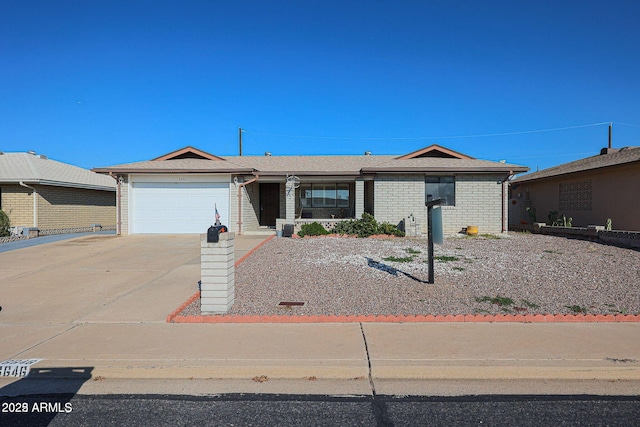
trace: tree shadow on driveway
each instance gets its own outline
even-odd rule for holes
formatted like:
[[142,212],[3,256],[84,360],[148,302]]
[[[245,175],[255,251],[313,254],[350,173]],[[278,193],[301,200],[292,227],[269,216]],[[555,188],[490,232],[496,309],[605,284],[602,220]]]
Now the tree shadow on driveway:
[[367,261],[368,266],[390,274],[396,277],[401,274],[411,279],[421,283],[428,283],[428,281],[423,280],[416,277],[404,271],[395,268],[383,263],[376,261],[369,257],[365,257]]

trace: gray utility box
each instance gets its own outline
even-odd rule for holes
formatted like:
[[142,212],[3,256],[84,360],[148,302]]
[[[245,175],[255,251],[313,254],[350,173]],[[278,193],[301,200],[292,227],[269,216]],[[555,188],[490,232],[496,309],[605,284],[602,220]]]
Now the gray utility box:
[[292,224],[285,224],[283,225],[282,236],[285,237],[292,237],[292,236],[294,232],[294,225]]

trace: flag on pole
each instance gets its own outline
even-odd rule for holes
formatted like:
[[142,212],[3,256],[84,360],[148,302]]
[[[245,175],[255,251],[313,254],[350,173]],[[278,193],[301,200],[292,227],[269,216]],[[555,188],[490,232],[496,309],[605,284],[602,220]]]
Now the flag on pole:
[[215,206],[215,224],[216,226],[220,226],[221,225],[219,211],[218,213],[217,207],[217,203]]

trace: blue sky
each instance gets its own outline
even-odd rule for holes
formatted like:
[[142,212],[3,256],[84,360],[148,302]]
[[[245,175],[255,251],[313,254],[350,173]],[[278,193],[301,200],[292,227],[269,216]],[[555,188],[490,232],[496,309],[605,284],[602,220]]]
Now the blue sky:
[[54,159],[88,168],[146,160],[189,145],[221,156],[238,154],[238,127],[244,128],[243,151],[244,155],[345,154],[404,154],[434,143],[483,159],[520,164],[540,169],[598,153],[607,144],[608,122],[613,122],[614,147],[640,144],[640,3],[633,1],[354,1],[42,1],[0,0],[0,151],[35,151]]

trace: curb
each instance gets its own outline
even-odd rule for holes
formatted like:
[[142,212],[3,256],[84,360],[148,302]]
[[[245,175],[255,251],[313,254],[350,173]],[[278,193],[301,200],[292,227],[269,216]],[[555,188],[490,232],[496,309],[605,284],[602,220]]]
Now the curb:
[[367,323],[478,323],[611,323],[635,323],[640,322],[640,315],[604,315],[580,314],[572,315],[554,314],[512,315],[508,314],[486,315],[361,315],[216,315],[182,316],[177,314],[198,297],[199,292],[186,303],[168,317],[166,322],[179,323],[352,323],[356,322]]

